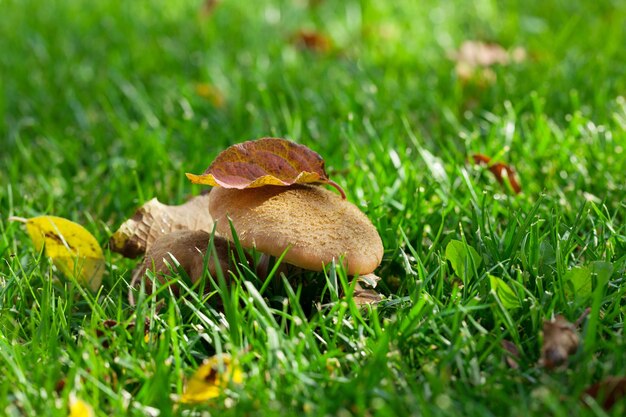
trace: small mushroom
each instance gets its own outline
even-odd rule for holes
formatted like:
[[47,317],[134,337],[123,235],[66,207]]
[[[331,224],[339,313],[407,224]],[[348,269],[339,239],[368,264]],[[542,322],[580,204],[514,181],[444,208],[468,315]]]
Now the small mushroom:
[[[211,235],[205,231],[197,230],[184,230],[173,232],[158,238],[147,252],[143,265],[133,275],[131,286],[136,288],[144,277],[147,270],[153,270],[161,283],[166,282],[168,276],[172,274],[170,267],[174,266],[173,258],[178,262],[181,268],[186,272],[192,283],[197,282],[203,275],[205,266],[204,262]],[[207,268],[212,276],[216,276],[216,262],[220,263],[220,268],[228,279],[228,271],[232,269],[230,242],[216,235],[213,242],[217,253],[217,262],[214,256],[209,256]],[[147,292],[152,293],[150,280],[144,280]],[[171,290],[178,295],[178,287],[174,285]]]
[[247,248],[254,247],[258,250],[273,256],[279,256],[288,248],[284,261],[295,266],[314,271],[322,271],[325,265],[342,257],[349,275],[372,273],[380,263],[383,255],[383,245],[376,229],[368,218],[356,206],[332,192],[319,186],[307,185],[293,185],[288,187],[270,186],[240,190],[217,187],[210,192],[209,210],[216,224],[217,232],[222,236],[232,240],[229,217],[243,247]]

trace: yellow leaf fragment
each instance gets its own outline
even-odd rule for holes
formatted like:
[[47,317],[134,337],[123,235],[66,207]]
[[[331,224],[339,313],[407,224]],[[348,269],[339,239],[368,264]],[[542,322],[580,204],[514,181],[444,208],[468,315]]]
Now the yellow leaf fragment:
[[80,399],[76,398],[71,400],[69,409],[70,413],[69,412],[69,417],[94,417],[95,413],[92,407],[87,403]]
[[81,225],[60,217],[52,216],[39,216],[25,220],[27,231],[37,251],[41,251],[44,246],[46,255],[51,258],[54,264],[67,276],[75,276],[78,282],[94,291],[100,287],[104,270],[104,258],[102,250],[94,236]]
[[223,355],[219,356],[214,356],[206,360],[196,371],[188,381],[181,397],[180,402],[187,404],[195,404],[205,402],[219,396],[229,383],[240,384],[243,382],[243,374],[237,363],[232,359],[230,355]]

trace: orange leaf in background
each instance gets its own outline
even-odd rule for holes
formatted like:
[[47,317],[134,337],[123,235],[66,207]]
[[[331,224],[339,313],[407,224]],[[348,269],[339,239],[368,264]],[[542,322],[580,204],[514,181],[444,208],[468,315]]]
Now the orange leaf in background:
[[473,154],[472,158],[476,164],[486,165],[490,171],[494,175],[496,179],[499,183],[503,184],[506,177],[512,189],[517,193],[521,193],[521,187],[517,179],[517,177],[513,168],[503,163],[491,163],[491,158],[487,156],[480,154]]
[[204,0],[201,6],[201,14],[203,17],[207,17],[211,15],[219,4],[221,0]]
[[336,188],[345,200],[345,194],[339,186],[328,178],[324,165],[324,161],[320,155],[305,146],[284,139],[274,138],[263,138],[258,140],[250,141],[234,145],[221,152],[203,174],[199,175],[187,173],[186,175],[192,183],[239,189],[254,188],[268,185],[287,186],[295,184],[316,183],[326,183]]
[[197,95],[210,101],[216,108],[220,108],[224,106],[225,100],[224,96],[221,91],[214,86],[210,84],[204,83],[199,83],[195,85],[195,91]]
[[243,374],[240,368],[232,359],[230,355],[213,356],[206,360],[196,371],[187,382],[183,393],[180,399],[181,403],[192,404],[202,403],[219,396],[229,383],[240,384],[243,382]]
[[323,53],[329,52],[332,48],[332,43],[328,37],[318,32],[301,30],[292,35],[292,42],[297,46],[303,49],[313,50],[314,52]]
[[626,377],[609,376],[603,380],[591,386],[584,391],[585,394],[593,398],[601,405],[604,410],[608,411],[613,407],[615,403],[626,397]]

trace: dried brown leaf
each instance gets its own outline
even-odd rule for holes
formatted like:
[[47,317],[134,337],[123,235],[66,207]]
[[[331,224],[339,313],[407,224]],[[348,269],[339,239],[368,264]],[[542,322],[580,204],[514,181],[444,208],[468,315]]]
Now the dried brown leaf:
[[566,365],[568,358],[577,351],[579,344],[579,338],[575,326],[563,317],[563,316],[557,315],[554,320],[548,321],[544,321],[543,326],[543,343],[541,353],[541,358],[540,362],[545,368],[550,369]]
[[356,305],[361,306],[375,304],[379,303],[383,299],[383,295],[379,293],[373,289],[367,288],[362,288],[360,278],[357,278],[357,282],[354,289],[353,295],[352,297]]
[[331,51],[332,47],[332,43],[330,39],[325,35],[319,32],[303,30],[301,30],[292,35],[292,41],[296,46],[300,48],[310,50],[319,53],[326,53]]
[[492,163],[491,158],[482,154],[473,154],[472,158],[476,164],[486,165],[491,173],[495,176],[496,180],[502,185],[506,179],[515,193],[521,193],[521,187],[517,179],[517,176],[514,169],[509,165],[502,163]]
[[130,258],[135,258],[145,253],[159,237],[178,230],[202,230],[210,233],[213,228],[213,221],[208,210],[208,193],[194,197],[182,205],[170,206],[162,204],[155,198],[149,201],[139,208],[131,218],[125,221],[112,236],[109,243],[112,250]]
[[357,278],[359,283],[362,283],[369,287],[374,288],[376,287],[381,278],[376,275],[373,273],[368,273],[370,274],[361,275]]
[[186,173],[191,183],[239,189],[254,188],[269,185],[287,186],[295,184],[314,183],[325,183],[337,188],[345,199],[345,194],[339,186],[328,178],[324,165],[324,161],[320,155],[305,146],[281,138],[263,138],[258,140],[250,141],[234,145],[221,152],[203,174],[199,175]]
[[488,68],[495,65],[506,65],[512,62],[521,62],[526,59],[526,50],[521,47],[516,47],[509,53],[499,44],[468,40],[463,42],[458,51],[455,51],[449,54],[450,58],[456,62],[456,69],[457,75],[460,79],[465,81],[477,78],[481,83],[488,84],[495,82],[495,73]]
[[506,353],[504,357],[505,363],[512,369],[519,369],[519,365],[517,361],[519,359],[520,355],[519,351],[514,343],[510,341],[506,340],[502,340],[501,344]]
[[473,67],[487,67],[497,64],[506,65],[509,61],[509,55],[506,50],[499,45],[494,43],[486,43],[478,41],[467,40],[463,42],[458,51],[452,53],[451,56],[457,63],[461,63]]
[[[584,395],[587,395],[593,398],[596,402],[602,406],[604,410],[608,411],[619,401],[626,397],[626,377],[610,376],[591,386],[584,391]],[[584,400],[584,396],[580,399]]]

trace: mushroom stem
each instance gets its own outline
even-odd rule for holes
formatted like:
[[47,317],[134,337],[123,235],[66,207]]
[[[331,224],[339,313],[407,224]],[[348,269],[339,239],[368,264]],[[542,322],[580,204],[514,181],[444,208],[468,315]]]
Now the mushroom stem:
[[335,188],[335,189],[339,191],[343,200],[346,200],[346,195],[344,191],[339,184],[329,179],[325,182],[328,184]]

